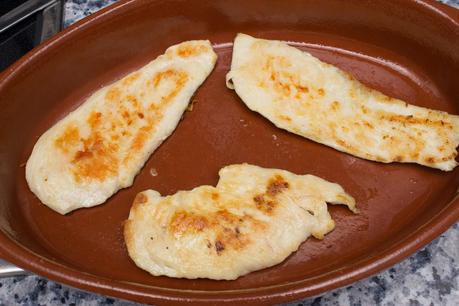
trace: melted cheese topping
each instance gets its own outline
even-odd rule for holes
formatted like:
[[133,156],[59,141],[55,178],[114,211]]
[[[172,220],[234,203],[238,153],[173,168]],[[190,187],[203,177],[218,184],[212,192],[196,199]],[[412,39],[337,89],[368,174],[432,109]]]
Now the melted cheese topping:
[[393,162],[412,162],[450,172],[458,164],[455,160],[457,153],[456,148],[459,144],[459,117],[448,113],[410,105],[403,101],[389,97],[365,86],[347,73],[331,65],[322,62],[308,53],[301,51],[282,42],[258,39],[239,33],[235,40],[231,69],[227,76],[227,86],[233,88],[249,108],[262,114],[278,127],[339,150],[363,158],[386,163]]
[[135,176],[151,154],[174,130],[195,91],[210,73],[216,61],[216,55],[208,41],[189,41],[170,47],[164,54],[142,68],[114,83],[99,90],[90,97],[76,110],[68,115],[40,137],[27,163],[26,175],[29,186],[44,204],[62,214],[81,207],[89,207],[102,203],[119,189],[130,186]]
[[250,272],[278,264],[298,248],[301,243],[310,235],[320,239],[334,228],[334,223],[328,212],[326,203],[345,204],[356,213],[355,201],[340,186],[311,175],[296,175],[287,171],[274,169],[267,169],[245,164],[228,166],[220,170],[220,179],[216,187],[208,186],[201,186],[189,191],[180,191],[173,195],[163,197],[155,191],[148,190],[138,194],[134,202],[124,228],[125,240],[130,256],[138,266],[154,275],[166,275],[171,277],[225,279],[233,279]]

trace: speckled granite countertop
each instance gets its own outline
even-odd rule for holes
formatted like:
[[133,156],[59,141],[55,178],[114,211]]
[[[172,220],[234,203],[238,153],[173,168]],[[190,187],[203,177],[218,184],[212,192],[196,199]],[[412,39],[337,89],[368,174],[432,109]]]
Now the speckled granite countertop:
[[[431,243],[407,259],[391,268],[377,275],[355,283],[350,286],[329,292],[319,297],[288,304],[288,306],[301,305],[433,305],[446,305],[454,306],[459,305],[459,223],[456,223],[453,227]],[[139,304],[86,292],[61,285],[34,275],[0,279],[0,305],[105,305],[130,306]],[[65,25],[67,26],[99,9],[116,1],[117,0],[67,0],[65,7]],[[442,1],[459,8],[459,0]]]

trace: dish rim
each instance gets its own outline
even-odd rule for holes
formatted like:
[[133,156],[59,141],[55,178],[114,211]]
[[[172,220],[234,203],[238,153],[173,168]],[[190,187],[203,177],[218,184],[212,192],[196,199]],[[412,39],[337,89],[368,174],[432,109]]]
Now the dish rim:
[[[241,302],[248,304],[263,301],[278,303],[296,299],[310,297],[341,287],[370,276],[399,262],[430,242],[459,220],[459,194],[439,212],[420,228],[395,244],[381,252],[376,257],[363,259],[347,267],[316,277],[317,282],[313,285],[302,285],[306,280],[299,281],[273,286],[248,289],[219,291],[191,290],[176,289],[141,285],[107,278],[82,272],[39,255],[25,248],[7,233],[0,229],[0,256],[6,260],[36,274],[44,276],[55,281],[86,290],[106,295],[143,302],[170,304],[178,301],[192,303]],[[42,44],[32,50],[0,74],[0,93],[10,79],[27,67],[29,62],[47,52],[51,49],[58,48],[61,41],[71,37],[74,33],[85,29],[113,15],[137,1],[133,0],[120,0],[73,24]],[[433,0],[414,0],[413,2],[445,18],[459,30],[459,10]]]

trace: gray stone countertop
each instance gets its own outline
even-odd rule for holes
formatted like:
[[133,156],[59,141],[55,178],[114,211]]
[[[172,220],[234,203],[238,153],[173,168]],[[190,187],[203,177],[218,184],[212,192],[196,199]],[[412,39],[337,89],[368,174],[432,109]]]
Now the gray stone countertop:
[[[289,306],[300,305],[441,305],[455,306],[459,304],[459,223],[457,223],[447,231],[428,245],[397,265],[372,277],[357,282],[347,287],[328,292],[318,297],[288,304]],[[105,305],[130,306],[139,304],[83,291],[59,284],[35,275],[4,278],[0,280],[0,305]],[[67,26],[99,9],[116,1],[117,0],[67,0],[65,6],[65,25]],[[442,1],[459,8],[459,0]]]

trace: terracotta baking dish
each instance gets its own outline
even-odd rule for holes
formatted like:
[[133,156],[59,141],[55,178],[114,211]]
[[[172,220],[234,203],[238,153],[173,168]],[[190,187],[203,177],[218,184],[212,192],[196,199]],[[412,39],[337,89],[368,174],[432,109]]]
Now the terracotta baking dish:
[[[18,266],[66,284],[100,293],[148,303],[171,304],[178,301],[198,304],[209,303],[278,303],[310,296],[351,283],[393,265],[433,239],[459,219],[459,202],[456,197],[459,184],[459,169],[448,173],[409,164],[383,164],[362,160],[282,131],[260,116],[248,110],[234,92],[225,87],[224,77],[230,66],[231,42],[238,31],[261,37],[291,41],[325,61],[336,65],[350,72],[363,82],[389,95],[404,99],[410,103],[459,114],[459,51],[459,12],[432,1],[265,1],[177,1],[122,1],[76,24],[30,53],[2,74],[0,82],[0,255]],[[153,188],[165,194],[216,182],[218,169],[225,165],[240,162],[285,169],[298,173],[310,173],[341,184],[357,200],[361,213],[355,216],[342,207],[330,207],[337,228],[322,241],[309,239],[284,262],[274,267],[253,273],[233,281],[190,280],[154,277],[136,267],[127,255],[122,236],[122,223],[127,217],[134,195],[141,190]],[[78,105],[94,90],[139,67],[163,52],[167,46],[189,39],[211,39],[219,56],[215,70],[195,95],[194,109],[186,114],[173,135],[154,153],[131,187],[118,193],[103,205],[62,216],[43,206],[29,190],[24,177],[24,165],[37,138],[56,121]],[[149,174],[153,166],[159,175],[154,177]]]

